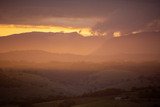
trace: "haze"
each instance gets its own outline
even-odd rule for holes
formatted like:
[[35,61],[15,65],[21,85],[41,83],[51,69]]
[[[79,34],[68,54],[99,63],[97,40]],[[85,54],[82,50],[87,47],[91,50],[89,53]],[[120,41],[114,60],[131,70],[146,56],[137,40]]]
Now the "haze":
[[0,106],[3,107],[159,107],[160,105],[160,0],[0,0]]

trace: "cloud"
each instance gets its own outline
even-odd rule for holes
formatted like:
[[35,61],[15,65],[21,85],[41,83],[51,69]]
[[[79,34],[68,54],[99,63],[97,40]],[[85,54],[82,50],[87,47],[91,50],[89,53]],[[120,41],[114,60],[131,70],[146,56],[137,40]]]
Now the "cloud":
[[92,32],[97,32],[103,34],[117,32],[122,32],[122,34],[124,34],[143,29],[151,23],[152,23],[160,18],[160,11],[159,13],[160,7],[160,1],[158,0],[37,0],[14,0],[16,1],[10,0],[0,0],[0,24],[6,24],[29,25],[53,25],[73,27],[92,27]]
[[[43,20],[54,18],[64,18],[70,20],[70,18],[74,18],[77,19],[81,18],[83,20],[90,18],[91,18],[91,20],[96,18],[100,18],[100,19],[104,17],[109,13],[114,10],[113,4],[112,1],[108,0],[109,1],[105,0],[37,0],[15,0],[14,2],[11,0],[1,0],[0,3],[0,24],[37,24],[41,23],[42,24],[47,24],[40,21]],[[38,23],[34,23],[38,21],[40,22]]]
[[155,30],[160,30],[159,24],[160,14],[159,10],[160,10],[159,3],[158,1],[158,5],[156,2],[134,2],[130,3],[121,5],[123,7],[115,9],[115,11],[107,16],[105,21],[100,23],[98,23],[92,28],[93,32],[95,32],[99,34],[103,34],[105,33],[109,35],[115,34],[113,33],[115,32],[121,32],[121,34],[127,34],[138,31],[145,31],[150,29]]
[[153,22],[148,23],[145,29],[143,30],[150,31],[160,31],[160,18],[158,19],[151,21]]

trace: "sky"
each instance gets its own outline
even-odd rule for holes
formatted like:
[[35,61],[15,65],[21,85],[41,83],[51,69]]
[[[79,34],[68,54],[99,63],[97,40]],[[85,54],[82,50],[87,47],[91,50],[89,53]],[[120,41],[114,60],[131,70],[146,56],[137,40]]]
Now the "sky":
[[79,33],[85,36],[97,35],[114,36],[118,37],[122,35],[127,35],[127,34],[143,32],[150,31],[160,31],[160,0],[0,0],[0,36],[5,36],[13,34],[28,32],[36,31],[47,32],[65,32],[63,33],[75,32]]

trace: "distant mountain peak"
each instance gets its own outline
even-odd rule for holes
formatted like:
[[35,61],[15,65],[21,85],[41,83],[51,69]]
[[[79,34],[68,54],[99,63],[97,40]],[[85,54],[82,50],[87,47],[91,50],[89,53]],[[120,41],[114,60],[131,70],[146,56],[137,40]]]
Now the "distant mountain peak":
[[6,36],[4,36],[0,37],[1,38],[20,38],[18,37],[23,38],[45,38],[50,37],[48,38],[52,37],[65,38],[83,38],[84,36],[76,32],[65,33],[61,32],[55,32],[57,33],[51,32],[39,32],[33,31],[35,32],[28,32],[24,33],[14,34]]
[[91,52],[95,49],[102,43],[103,43],[104,39],[100,37],[98,38],[85,37],[81,35],[76,32],[66,33],[60,32],[56,33],[48,32],[30,32],[26,33],[16,34],[0,38],[0,52],[4,52],[16,50],[43,50],[55,53],[66,53],[83,54],[87,54]]

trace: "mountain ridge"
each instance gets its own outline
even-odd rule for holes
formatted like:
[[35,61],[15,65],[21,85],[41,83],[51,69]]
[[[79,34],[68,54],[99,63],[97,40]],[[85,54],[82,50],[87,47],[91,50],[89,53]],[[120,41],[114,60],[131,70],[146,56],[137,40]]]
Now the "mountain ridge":
[[98,46],[105,41],[104,37],[84,37],[77,33],[43,33],[35,32],[33,33],[29,33],[17,34],[4,37],[1,37],[0,40],[0,52],[4,52],[18,50],[41,50],[48,51],[54,53],[65,53],[78,54],[85,55],[90,53],[91,52],[96,48],[98,48]]
[[92,54],[100,55],[117,54],[128,54],[126,53],[134,54],[132,53],[140,54],[145,53],[149,54],[156,53],[160,53],[160,32],[144,32],[146,33],[130,34],[132,35],[123,36],[115,38],[112,38],[103,43],[102,45],[99,49],[94,51]]

